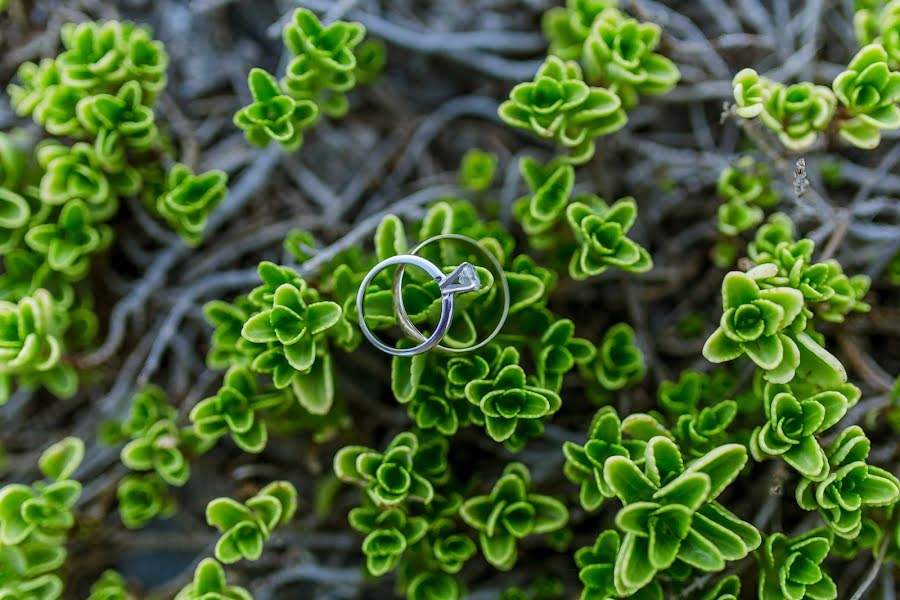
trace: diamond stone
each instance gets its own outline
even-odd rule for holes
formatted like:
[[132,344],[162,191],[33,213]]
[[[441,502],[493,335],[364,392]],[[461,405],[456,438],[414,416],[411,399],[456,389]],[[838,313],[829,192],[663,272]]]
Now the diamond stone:
[[481,288],[481,281],[474,266],[468,263],[464,263],[461,267],[457,281],[461,286],[470,287],[474,290],[477,290]]

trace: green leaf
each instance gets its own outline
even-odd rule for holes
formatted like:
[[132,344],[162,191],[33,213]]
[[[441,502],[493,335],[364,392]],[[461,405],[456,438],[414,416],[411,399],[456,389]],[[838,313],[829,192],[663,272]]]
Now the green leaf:
[[45,450],[39,460],[40,469],[47,478],[59,481],[68,479],[80,464],[84,456],[84,444],[79,438],[68,437]]

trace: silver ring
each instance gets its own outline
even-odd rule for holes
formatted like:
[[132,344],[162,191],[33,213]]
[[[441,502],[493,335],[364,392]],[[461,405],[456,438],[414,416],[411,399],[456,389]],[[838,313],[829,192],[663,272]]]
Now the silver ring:
[[[495,256],[483,245],[477,241],[464,235],[448,233],[435,236],[423,241],[410,251],[409,256],[414,256],[424,247],[436,241],[447,239],[461,241],[473,246],[482,253],[494,270],[495,281],[500,281],[503,298],[503,308],[501,316],[493,331],[483,340],[475,345],[462,348],[455,348],[442,345],[438,342],[431,344],[428,348],[433,347],[448,353],[467,353],[484,347],[498,335],[504,325],[509,313],[510,299],[509,284],[501,265]],[[405,309],[401,292],[402,280],[406,265],[402,264],[395,273],[393,285],[393,305],[401,330],[408,336],[417,341],[431,341],[423,335],[411,321]],[[464,263],[453,272],[446,277],[451,278],[469,263]]]
[[[480,282],[475,274],[474,282],[471,278],[471,273],[475,273],[474,268],[470,263],[464,263],[447,276],[433,263],[422,257],[408,254],[386,258],[369,271],[361,283],[357,296],[357,308],[360,328],[367,339],[376,347],[386,353],[397,356],[413,356],[424,352],[438,345],[448,330],[452,320],[455,294],[480,289]],[[400,265],[403,269],[407,265],[417,266],[429,275],[438,283],[441,294],[441,314],[437,325],[431,335],[427,338],[416,330],[422,343],[412,348],[404,349],[389,346],[376,337],[365,323],[364,310],[365,292],[372,281],[382,270],[394,265]]]

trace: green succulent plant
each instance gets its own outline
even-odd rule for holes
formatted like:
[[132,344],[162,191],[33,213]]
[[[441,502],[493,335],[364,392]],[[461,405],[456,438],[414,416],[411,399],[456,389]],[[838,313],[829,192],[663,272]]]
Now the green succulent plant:
[[170,405],[167,397],[163,389],[154,385],[149,385],[140,389],[133,397],[129,416],[120,426],[121,435],[126,438],[134,438],[146,435],[152,425],[161,420],[169,420],[174,421],[177,415],[174,407]]
[[258,344],[274,344],[277,349],[282,351],[286,359],[295,370],[302,372],[311,370],[316,359],[316,337],[335,325],[341,317],[341,307],[333,302],[325,301],[308,304],[303,297],[304,286],[299,287],[290,283],[284,283],[275,290],[271,307],[252,316],[244,323],[241,334],[246,340]]
[[248,75],[248,84],[254,102],[238,111],[234,117],[234,122],[237,127],[243,130],[248,141],[259,146],[265,146],[271,141],[279,142],[285,150],[296,151],[303,143],[303,131],[315,124],[319,114],[319,107],[309,99],[295,99],[282,92],[276,79],[263,69],[253,68]]
[[194,573],[193,581],[180,590],[174,600],[252,600],[251,594],[243,587],[227,585],[224,570],[220,564],[211,558],[206,558],[199,563]]
[[677,560],[699,570],[709,572],[721,570],[727,561],[740,560],[760,544],[760,535],[753,526],[739,519],[714,500],[735,478],[747,460],[746,448],[736,444],[723,445],[685,466],[677,446],[666,437],[656,436],[647,443],[643,471],[632,459],[622,456],[612,456],[604,464],[604,477],[625,507],[616,514],[616,525],[624,533],[614,568],[614,585],[618,595],[628,595],[641,589],[651,582],[658,571],[671,567]]
[[4,600],[55,600],[61,597],[63,592],[63,582],[57,575],[44,575],[24,580],[14,580],[0,584],[0,597]]
[[768,537],[762,552],[759,588],[759,599],[764,600],[788,599],[795,600],[832,600],[837,597],[837,587],[822,564],[829,553],[832,541],[830,533],[826,530],[816,529],[795,537],[788,537],[781,533],[775,533]]
[[25,235],[25,242],[32,250],[46,257],[47,263],[51,269],[61,272],[71,279],[79,279],[86,274],[90,266],[91,255],[105,248],[110,244],[112,237],[111,229],[107,225],[93,223],[88,206],[80,200],[76,199],[68,202],[63,206],[56,223],[47,223],[31,227]]
[[428,504],[434,496],[434,490],[430,481],[416,471],[415,460],[419,447],[418,437],[413,432],[403,432],[394,438],[382,454],[363,446],[348,446],[341,449],[336,455],[334,461],[334,470],[339,479],[363,487],[373,502],[380,506],[395,506],[408,500]]
[[116,165],[122,164],[126,148],[139,151],[148,150],[157,140],[158,133],[152,109],[142,103],[142,90],[138,81],[132,80],[127,82],[121,87],[116,95],[106,94],[99,94],[81,99],[76,108],[79,122],[87,134],[98,137],[95,149],[105,164]]
[[224,384],[215,395],[201,401],[191,410],[190,417],[200,435],[207,437],[217,438],[229,432],[234,441],[242,450],[252,453],[259,453],[265,448],[268,436],[265,422],[258,413],[284,404],[287,398],[284,391],[276,389],[259,389],[256,375],[246,368],[235,367],[226,372]]
[[882,130],[894,130],[900,128],[900,72],[892,71],[888,64],[888,54],[882,45],[872,44],[861,49],[849,63],[848,68],[836,77],[833,83],[834,92],[841,105],[848,111],[850,119],[841,124],[840,135],[851,144],[860,148],[873,149],[880,143]]
[[337,21],[326,26],[308,9],[297,8],[282,33],[284,44],[293,56],[286,68],[282,84],[285,90],[296,98],[313,99],[323,112],[333,117],[339,117],[346,113],[348,107],[345,93],[356,85],[357,58],[355,50],[365,36],[366,30],[360,23]]
[[543,387],[558,392],[562,388],[562,377],[577,364],[581,365],[590,362],[596,354],[596,350],[591,342],[583,338],[574,337],[575,327],[573,322],[568,319],[560,319],[552,324],[541,337],[539,344],[540,350],[536,358],[538,379]]
[[581,202],[570,203],[566,210],[567,219],[578,243],[578,248],[572,256],[569,265],[569,274],[573,279],[582,280],[601,274],[611,267],[617,268],[630,273],[642,273],[650,270],[653,265],[650,255],[644,248],[626,236],[634,224],[637,216],[637,206],[632,198],[622,198],[610,206],[600,199],[593,196],[589,205]]
[[545,12],[542,19],[542,26],[545,36],[550,42],[549,52],[565,60],[577,60],[582,57],[584,44],[591,31],[591,27],[598,15],[606,9],[614,7],[618,4],[617,0],[566,0],[566,7],[553,7]]
[[367,570],[374,576],[381,576],[395,568],[399,560],[408,549],[425,537],[428,527],[428,521],[423,517],[410,516],[401,508],[389,508],[383,511],[376,507],[358,507],[350,511],[349,520],[351,527],[367,535],[362,544],[362,550],[366,557]]
[[800,291],[789,287],[780,287],[761,290],[756,281],[745,273],[731,271],[724,279],[722,289],[724,313],[721,319],[719,328],[710,336],[703,349],[703,355],[712,362],[719,363],[731,360],[745,354],[761,368],[766,370],[766,380],[782,383],[792,380],[800,361],[800,352],[795,341],[783,332],[793,323],[804,307],[803,296]]
[[545,417],[553,414],[561,407],[561,399],[555,392],[527,384],[524,370],[519,365],[508,365],[499,371],[493,380],[484,379],[472,381],[465,386],[465,395],[470,403],[478,406],[483,414],[487,432],[494,441],[502,442],[511,438],[518,428],[524,426],[524,422]]
[[575,179],[575,173],[572,165],[559,162],[552,162],[546,165],[528,157],[523,157],[519,163],[520,171],[532,194],[518,199],[513,208],[514,213],[528,235],[541,234],[553,226],[563,215],[573,190]]
[[223,171],[213,170],[196,175],[186,165],[176,164],[167,173],[165,189],[155,200],[155,210],[161,216],[191,245],[196,245],[201,241],[208,217],[227,195],[227,176]]
[[13,378],[26,385],[42,385],[57,396],[64,398],[71,397],[77,389],[77,376],[72,366],[63,361],[64,336],[69,325],[68,315],[47,290],[38,289],[31,295],[24,297],[17,302],[0,301],[0,404],[5,403],[12,391]]
[[470,191],[479,192],[488,189],[493,183],[497,168],[498,158],[495,154],[476,149],[471,149],[463,157],[459,171],[459,180],[462,186]]
[[509,570],[515,564],[517,556],[517,540],[535,534],[549,533],[563,527],[568,520],[568,511],[562,503],[554,498],[529,492],[531,478],[528,469],[520,463],[510,463],[505,468],[502,475],[495,484],[490,494],[467,499],[460,509],[460,515],[467,524],[479,532],[480,547],[487,561],[500,570]]
[[764,388],[763,403],[766,420],[765,424],[755,429],[751,439],[750,449],[757,461],[766,456],[780,456],[790,465],[808,479],[820,481],[828,476],[829,464],[825,453],[815,436],[833,427],[860,398],[860,390],[851,384],[847,384],[811,394],[796,392],[784,384],[767,383]]
[[118,509],[120,517],[124,525],[131,530],[141,528],[155,518],[168,518],[174,515],[176,508],[175,502],[169,493],[166,481],[155,473],[144,475],[128,475],[121,480],[117,487]]
[[854,18],[854,28],[858,42],[862,45],[881,44],[887,52],[890,66],[895,69],[900,68],[900,3],[896,0],[874,3],[870,6],[858,6]]
[[162,418],[149,427],[145,433],[136,437],[121,449],[121,459],[123,464],[130,469],[137,471],[154,471],[165,480],[168,484],[180,487],[186,483],[190,475],[190,466],[182,450],[182,435],[177,426],[172,421]]
[[626,456],[639,459],[643,456],[644,444],[639,441],[623,439],[620,419],[612,406],[600,409],[593,418],[588,433],[589,439],[583,446],[571,441],[564,442],[563,450],[566,460],[563,471],[569,480],[580,485],[580,501],[585,510],[592,511],[597,509],[605,499],[613,497],[615,493],[603,476],[603,468],[606,461],[613,456]]
[[598,346],[594,361],[588,367],[604,390],[616,391],[641,380],[646,372],[646,366],[643,352],[636,346],[634,338],[634,331],[627,323],[618,323],[609,328]]
[[98,580],[91,586],[89,600],[130,600],[134,598],[128,591],[124,578],[117,572],[113,570],[108,570],[103,572]]
[[215,557],[223,563],[231,564],[242,559],[254,561],[261,556],[266,542],[275,528],[290,521],[296,511],[297,505],[297,492],[293,485],[286,481],[277,481],[269,484],[243,504],[226,497],[216,498],[209,503],[206,510],[206,519],[208,524],[215,527],[222,535],[215,546]]
[[900,481],[888,471],[866,463],[871,444],[860,427],[851,426],[840,433],[827,450],[827,457],[830,471],[826,478],[820,481],[814,481],[808,478],[801,479],[796,489],[796,499],[799,506],[807,510],[817,510],[834,535],[850,539],[857,537],[862,531],[863,508],[894,505],[900,497]]
[[40,201],[53,205],[62,205],[73,200],[81,200],[87,204],[95,221],[104,221],[114,214],[118,206],[117,193],[131,193],[137,190],[139,183],[136,179],[131,181],[133,173],[129,174],[124,171],[114,178],[104,170],[102,163],[93,147],[80,141],[69,148],[56,143],[48,143],[38,148],[37,153],[38,162],[45,171],[40,181]]
[[743,156],[734,164],[723,169],[717,181],[717,193],[727,201],[739,201],[749,205],[754,205],[764,208],[774,207],[780,200],[779,194],[772,186],[772,179],[768,168],[764,162],[758,162],[751,156]]
[[55,545],[64,542],[67,532],[75,523],[73,508],[82,491],[81,484],[69,478],[80,464],[84,455],[84,444],[79,438],[69,437],[51,446],[42,453],[39,462],[40,470],[50,482],[40,481],[30,486],[19,484],[9,484],[0,488],[0,543],[11,546],[20,545],[27,540],[43,544]]
[[718,220],[718,228],[721,233],[728,236],[736,236],[757,226],[764,219],[764,213],[761,208],[738,200],[732,200],[720,205],[717,212]]
[[440,569],[447,573],[455,574],[459,572],[465,564],[477,551],[477,547],[469,536],[459,531],[455,522],[447,518],[440,518],[433,521],[429,527],[429,539],[431,543],[433,557],[438,562]]
[[577,63],[571,61],[565,62],[551,55],[538,71],[533,81],[519,84],[511,91],[509,100],[500,105],[499,112],[500,118],[510,126],[525,129],[544,139],[555,141],[572,153],[565,159],[573,164],[582,164],[592,157],[595,149],[594,138],[612,133],[623,127],[627,120],[621,101],[615,93],[603,88],[589,86],[584,82],[581,70]]
[[427,572],[416,575],[409,584],[406,594],[408,600],[456,600],[465,596],[462,586],[456,578],[445,573],[431,573]]
[[837,105],[837,99],[829,88],[806,82],[785,86],[758,76],[752,69],[744,69],[737,74],[733,81],[734,95],[737,106],[737,114],[744,118],[753,118],[758,116],[764,125],[775,133],[786,148],[796,151],[807,149],[816,142],[819,133],[825,130],[831,122]]
[[608,8],[599,13],[592,23],[590,32],[584,44],[583,59],[588,80],[601,82],[620,96],[626,109],[632,108],[638,104],[639,95],[657,95],[666,93],[680,81],[680,72],[674,62],[662,55],[655,52],[661,36],[661,29],[656,23],[640,23],[615,8]]

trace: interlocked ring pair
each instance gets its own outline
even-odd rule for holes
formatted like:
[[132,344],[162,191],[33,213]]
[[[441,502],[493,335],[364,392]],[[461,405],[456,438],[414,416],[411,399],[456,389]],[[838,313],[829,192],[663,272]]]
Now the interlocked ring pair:
[[[508,315],[510,302],[508,281],[499,262],[482,244],[466,236],[455,234],[441,234],[421,242],[407,254],[390,257],[377,264],[367,273],[358,290],[357,301],[359,325],[365,337],[376,347],[386,353],[397,356],[411,356],[423,353],[433,348],[452,353],[470,352],[485,346],[501,331]],[[438,266],[417,254],[426,246],[440,240],[453,240],[465,243],[476,248],[490,265],[496,282],[499,282],[503,305],[502,313],[495,328],[485,339],[474,345],[462,348],[449,347],[440,344],[452,323],[456,294],[479,291],[481,283],[474,266],[466,261],[449,274],[445,274]],[[401,330],[408,336],[421,343],[411,348],[397,348],[388,345],[375,336],[366,324],[363,310],[365,293],[374,278],[382,271],[390,266],[398,266],[393,283],[393,307]],[[404,305],[401,291],[404,273],[407,266],[414,266],[423,270],[437,282],[441,293],[441,313],[438,322],[430,336],[426,337],[411,321]]]

